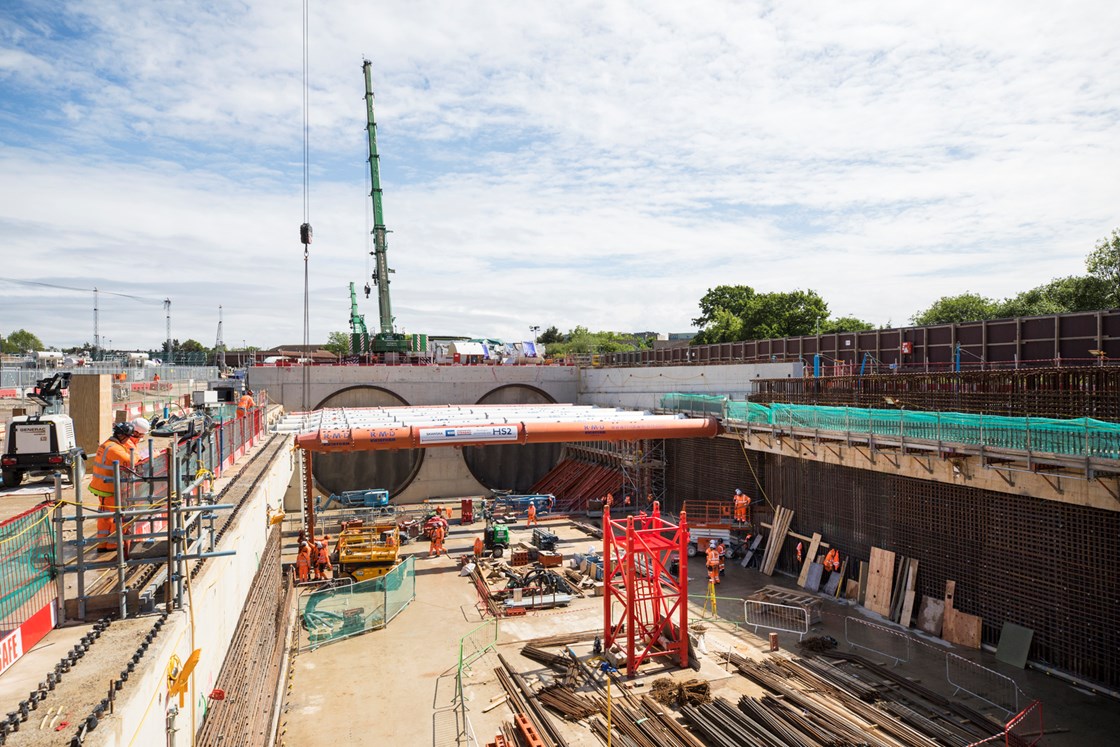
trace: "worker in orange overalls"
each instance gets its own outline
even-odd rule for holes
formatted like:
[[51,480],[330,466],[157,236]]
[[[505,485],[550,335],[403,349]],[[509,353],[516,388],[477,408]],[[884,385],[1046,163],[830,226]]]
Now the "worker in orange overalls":
[[613,493],[608,493],[605,497],[603,501],[603,506],[608,509],[612,506],[613,502]]
[[836,548],[832,548],[826,555],[823,564],[825,571],[832,572],[838,571],[841,565],[839,552]]
[[748,496],[743,493],[740,489],[736,489],[734,497],[734,517],[736,522],[743,523],[747,523],[747,513],[751,500]]
[[329,542],[329,537],[324,535],[324,538],[316,542],[317,553],[315,559],[315,576],[316,580],[327,580],[327,573],[333,571],[330,559]]
[[533,526],[537,524],[537,511],[536,507],[535,502],[530,502],[528,508],[527,522],[527,526]]
[[429,558],[434,557],[438,557],[442,554],[446,554],[443,545],[445,534],[445,530],[442,524],[437,524],[430,530],[430,537]]
[[709,546],[706,552],[706,566],[710,583],[719,584],[721,581],[719,575],[719,553],[717,547],[717,543],[715,539],[709,540]]
[[[100,445],[93,461],[89,492],[99,498],[99,512],[113,512],[117,507],[113,477],[113,464],[120,464],[122,473],[130,472],[131,458],[130,440],[134,432],[134,425],[128,421],[113,425],[113,436]],[[108,539],[115,534],[116,526],[112,517],[99,517],[97,523],[98,549],[107,550],[116,549],[116,542]]]
[[479,558],[482,556],[484,549],[484,542],[482,536],[477,536],[474,542],[473,551],[475,558]]
[[722,577],[725,573],[726,546],[722,538],[717,545],[717,549],[719,561],[719,575]]
[[247,390],[239,399],[237,406],[237,417],[240,418],[245,417],[248,413],[250,409],[256,406],[256,404],[252,396],[253,392],[251,390]]
[[311,563],[311,550],[308,541],[301,541],[297,558],[297,575],[299,583],[304,583],[308,581],[310,573]]

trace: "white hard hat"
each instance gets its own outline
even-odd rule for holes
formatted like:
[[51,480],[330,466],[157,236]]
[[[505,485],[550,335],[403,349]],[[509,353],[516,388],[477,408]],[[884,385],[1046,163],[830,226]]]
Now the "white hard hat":
[[735,494],[742,494],[742,492],[740,489],[736,488],[735,490]]
[[710,539],[709,543],[709,547],[714,548],[717,546],[717,541],[714,539]]
[[147,434],[150,430],[151,426],[149,421],[142,417],[137,417],[132,422],[135,433],[142,436]]

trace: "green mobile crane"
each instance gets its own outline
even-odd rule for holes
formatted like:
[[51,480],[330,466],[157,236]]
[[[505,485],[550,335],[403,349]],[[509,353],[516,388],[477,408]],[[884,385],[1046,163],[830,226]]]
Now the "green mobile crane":
[[358,307],[355,290],[355,285],[352,281],[349,285],[351,306],[350,328],[351,326],[350,350],[352,354],[360,354],[370,349],[369,338],[364,316],[358,312]]
[[[375,258],[376,266],[371,278],[378,288],[380,331],[369,340],[369,347],[361,350],[375,353],[403,353],[408,351],[410,346],[408,337],[394,331],[389,288],[391,271],[387,262],[387,241],[382,209],[382,192],[379,175],[379,160],[376,141],[376,125],[374,115],[374,98],[371,76],[371,62],[363,59],[363,70],[365,81],[365,95],[367,107],[367,123],[371,185],[371,196],[373,208],[373,227],[374,249],[371,253]],[[354,301],[353,286],[351,286],[352,304],[351,326],[352,330],[352,342],[358,342],[359,331],[355,325],[357,307]],[[364,318],[360,320],[361,332],[365,332]]]

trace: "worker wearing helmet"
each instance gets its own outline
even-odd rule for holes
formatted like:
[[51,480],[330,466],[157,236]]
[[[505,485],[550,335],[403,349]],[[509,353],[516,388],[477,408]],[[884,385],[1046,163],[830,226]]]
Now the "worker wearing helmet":
[[734,501],[734,513],[735,521],[741,523],[747,523],[747,512],[752,500],[739,489],[736,489],[733,499]]
[[529,502],[528,508],[527,521],[527,526],[533,526],[537,524],[537,511],[536,506],[534,502]]
[[724,542],[721,538],[717,544],[717,549],[719,560],[719,575],[722,577],[725,573],[726,547]]
[[[122,475],[128,472],[132,461],[131,442],[134,432],[134,425],[128,421],[114,424],[112,436],[100,445],[93,460],[89,492],[99,498],[99,512],[113,512],[118,507],[115,495],[114,472],[114,465],[119,464]],[[108,541],[115,533],[115,523],[112,517],[98,517],[97,524],[98,549],[107,550],[116,549],[116,543]]]
[[710,583],[719,584],[721,581],[719,575],[720,558],[716,540],[711,538],[706,554],[706,565]]
[[237,417],[240,418],[245,417],[248,413],[250,409],[254,408],[256,404],[252,396],[253,392],[247,389],[245,393],[240,398],[237,405]]
[[299,582],[303,583],[308,581],[310,573],[311,561],[311,552],[309,543],[305,540],[300,542],[299,551],[297,557],[297,573]]
[[135,449],[139,447],[139,443],[150,433],[151,425],[147,419],[142,417],[137,417],[130,423],[133,427],[133,433],[129,440],[130,448]]

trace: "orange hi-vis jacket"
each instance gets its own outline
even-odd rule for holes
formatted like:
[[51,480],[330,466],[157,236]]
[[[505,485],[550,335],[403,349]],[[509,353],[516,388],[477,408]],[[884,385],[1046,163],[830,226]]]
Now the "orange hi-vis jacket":
[[101,497],[113,496],[115,491],[113,477],[113,465],[119,463],[127,468],[131,463],[131,456],[128,447],[115,438],[111,438],[99,446],[92,464],[90,490]]
[[718,549],[709,547],[706,552],[706,565],[709,567],[718,567],[720,560]]
[[237,416],[240,417],[247,415],[248,410],[255,406],[255,402],[251,396],[247,394],[243,394],[239,399],[237,407]]

